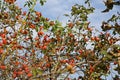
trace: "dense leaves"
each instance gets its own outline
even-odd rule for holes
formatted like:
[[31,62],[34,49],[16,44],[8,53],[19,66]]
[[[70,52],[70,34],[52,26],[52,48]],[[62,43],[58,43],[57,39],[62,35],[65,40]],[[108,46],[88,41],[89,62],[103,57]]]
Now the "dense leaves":
[[[30,9],[27,11],[23,11],[20,7],[15,4],[16,0],[5,0],[0,2],[1,5],[0,10],[0,79],[2,80],[6,80],[10,79],[14,80],[28,80],[26,79],[33,80],[47,80],[45,79],[54,80],[64,79],[63,80],[69,79],[74,79],[73,78],[69,76],[75,76],[76,79],[91,80],[100,80],[107,76],[107,75],[111,75],[112,71],[111,70],[117,71],[114,78],[114,76],[111,76],[115,79],[119,79],[120,78],[119,73],[120,75],[120,47],[119,43],[120,39],[119,34],[120,34],[119,13],[118,11],[118,15],[113,14],[113,16],[109,19],[107,21],[103,21],[102,25],[101,27],[103,31],[99,31],[95,28],[97,27],[92,27],[91,28],[90,23],[87,19],[89,14],[94,13],[94,8],[90,5],[90,1],[86,0],[85,3],[86,6],[77,4],[72,7],[70,15],[66,14],[65,15],[69,17],[70,17],[70,19],[68,23],[64,26],[57,20],[53,21],[54,20],[50,20],[42,15],[42,13],[34,10],[37,1],[39,1],[42,6],[46,0],[27,0],[24,5]],[[108,31],[113,31],[113,35],[111,32]],[[114,68],[111,67],[112,64]],[[80,74],[78,75],[76,77],[76,74]],[[106,6],[108,7],[107,4],[106,2]],[[95,33],[98,32],[98,34]]]
[[116,5],[120,5],[120,1],[114,0],[108,0],[104,1],[104,3],[106,7],[106,9],[101,12],[109,12],[109,10],[113,9],[113,6]]

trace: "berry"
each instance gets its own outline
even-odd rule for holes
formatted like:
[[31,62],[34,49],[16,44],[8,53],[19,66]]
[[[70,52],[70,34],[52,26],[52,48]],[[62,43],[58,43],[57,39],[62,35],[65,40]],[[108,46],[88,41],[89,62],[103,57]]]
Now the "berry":
[[69,28],[73,28],[74,25],[71,21],[68,25]]
[[71,71],[73,67],[72,65],[68,64],[67,66],[67,70],[70,70]]
[[2,65],[1,64],[0,69],[4,70],[8,67]]
[[27,77],[31,77],[32,75],[33,74],[29,73],[28,72]]

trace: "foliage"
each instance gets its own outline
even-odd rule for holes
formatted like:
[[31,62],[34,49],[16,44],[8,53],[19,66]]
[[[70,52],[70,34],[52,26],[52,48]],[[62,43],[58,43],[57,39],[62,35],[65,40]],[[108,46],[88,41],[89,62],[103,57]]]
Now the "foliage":
[[[106,76],[112,74],[110,65],[111,65],[115,66],[114,70],[118,72],[118,76],[117,73],[113,78],[116,80],[120,78],[119,73],[120,75],[120,45],[116,44],[120,39],[119,35],[120,33],[120,26],[119,22],[120,18],[119,11],[117,15],[113,14],[113,16],[107,21],[103,21],[102,25],[101,27],[103,31],[99,31],[99,32],[98,36],[94,33],[98,31],[95,26],[94,28],[90,27],[90,23],[87,19],[89,14],[94,13],[94,9],[91,5],[89,0],[86,0],[85,3],[86,6],[77,4],[72,7],[71,11],[71,15],[65,14],[67,16],[71,18],[64,28],[60,22],[56,20],[54,21],[50,20],[42,15],[42,13],[34,10],[35,4],[39,1],[42,6],[46,0],[31,0],[26,1],[25,6],[29,8],[29,10],[28,11],[24,11],[15,4],[16,0],[5,0],[0,2],[0,57],[0,79],[3,80],[15,80],[13,79],[22,80],[30,79],[33,80],[45,80],[47,79],[52,80],[57,80],[61,78],[64,80],[68,79],[69,80],[70,79],[70,75],[74,75],[77,73],[81,75],[75,77],[78,79],[89,80],[101,80],[103,76]],[[113,31],[113,33],[109,33],[109,31]],[[107,3],[105,3],[107,7]]]

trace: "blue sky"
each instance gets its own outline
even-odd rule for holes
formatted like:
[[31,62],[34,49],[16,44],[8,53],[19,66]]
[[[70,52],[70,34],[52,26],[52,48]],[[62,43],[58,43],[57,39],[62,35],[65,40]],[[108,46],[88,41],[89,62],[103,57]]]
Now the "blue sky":
[[[40,5],[38,2],[37,5],[35,7],[36,10],[42,12],[43,16],[50,18],[52,20],[56,20],[56,19],[60,20],[63,24],[66,24],[68,17],[67,19],[64,15],[63,17],[64,14],[69,14],[72,6],[77,3],[78,4],[83,4],[83,0],[47,0],[47,2],[43,5],[45,6],[40,6]],[[94,26],[98,27],[98,29],[99,29],[101,28],[97,26],[100,26],[100,24],[103,20],[107,20],[110,16],[112,16],[113,13],[116,13],[120,7],[113,7],[115,8],[108,13],[101,13],[101,11],[105,9],[105,7],[103,3],[103,0],[91,0],[93,8],[94,7],[96,7],[96,9],[94,13],[95,14],[90,14],[89,17],[89,21],[91,21],[91,25]],[[18,0],[18,2],[21,7],[23,7],[24,4],[22,3],[26,0]],[[24,8],[25,11],[27,8]]]

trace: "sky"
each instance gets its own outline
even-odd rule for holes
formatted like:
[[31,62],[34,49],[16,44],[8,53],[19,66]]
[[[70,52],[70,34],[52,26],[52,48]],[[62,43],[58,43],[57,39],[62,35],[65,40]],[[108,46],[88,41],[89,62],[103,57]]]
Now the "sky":
[[[47,0],[47,2],[43,5],[45,6],[39,6],[41,5],[37,3],[36,7],[35,5],[35,10],[42,12],[43,16],[50,18],[52,20],[56,20],[56,19],[62,22],[63,24],[64,25],[65,25],[68,19],[68,18],[63,15],[65,14],[69,14],[72,6],[77,3],[78,4],[83,4],[83,0]],[[120,7],[113,7],[115,8],[108,13],[102,13],[100,12],[106,8],[103,3],[103,0],[91,0],[92,6],[96,8],[94,13],[89,15],[89,19],[88,19],[91,23],[92,26],[100,26],[100,24],[103,20],[107,20],[108,18],[112,16],[113,13],[116,13]],[[25,5],[23,4],[25,0],[18,0],[19,5],[22,7]],[[28,9],[26,8],[22,9],[24,10]]]
[[[44,17],[50,18],[52,20],[56,20],[56,19],[62,22],[64,26],[67,22],[68,20],[69,19],[65,17],[64,14],[70,14],[71,9],[73,5],[77,3],[78,4],[83,4],[83,0],[47,0],[47,2],[43,5],[45,6],[41,6],[38,2],[36,6],[35,5],[35,10],[40,11]],[[109,19],[112,15],[112,14],[116,14],[116,13],[120,7],[115,6],[109,13],[101,13],[101,11],[103,11],[106,7],[104,5],[103,0],[91,0],[91,5],[96,8],[94,12],[95,13],[90,14],[88,20],[92,23],[89,25],[97,27],[98,30],[101,30],[100,26],[102,21]],[[23,8],[23,5],[24,6],[23,2],[24,4],[25,0],[17,0],[17,4],[22,8],[24,9],[23,10],[23,11],[28,9],[26,8]],[[108,80],[111,80],[111,78],[109,75]],[[76,75],[72,76],[75,77],[75,76]]]
[[[64,26],[68,20],[68,18],[63,15],[66,14],[70,14],[71,7],[75,4],[77,3],[78,4],[83,4],[83,0],[47,0],[47,2],[43,5],[45,6],[41,6],[38,2],[36,6],[35,5],[35,10],[40,11],[43,15],[44,16],[50,18],[52,20],[56,20],[56,19],[62,22]],[[103,0],[91,0],[91,2],[92,6],[96,8],[93,14],[90,14],[88,19],[91,23],[92,26],[94,26],[98,27],[99,31],[101,28],[99,27],[101,22],[104,20],[106,20],[112,16],[112,14],[117,12],[120,7],[116,7],[116,5],[113,10],[112,10],[108,13],[102,13],[100,12],[106,8],[104,5]],[[18,0],[18,5],[22,7],[24,6],[23,2],[26,0]],[[22,9],[25,10],[27,10],[27,8]]]

